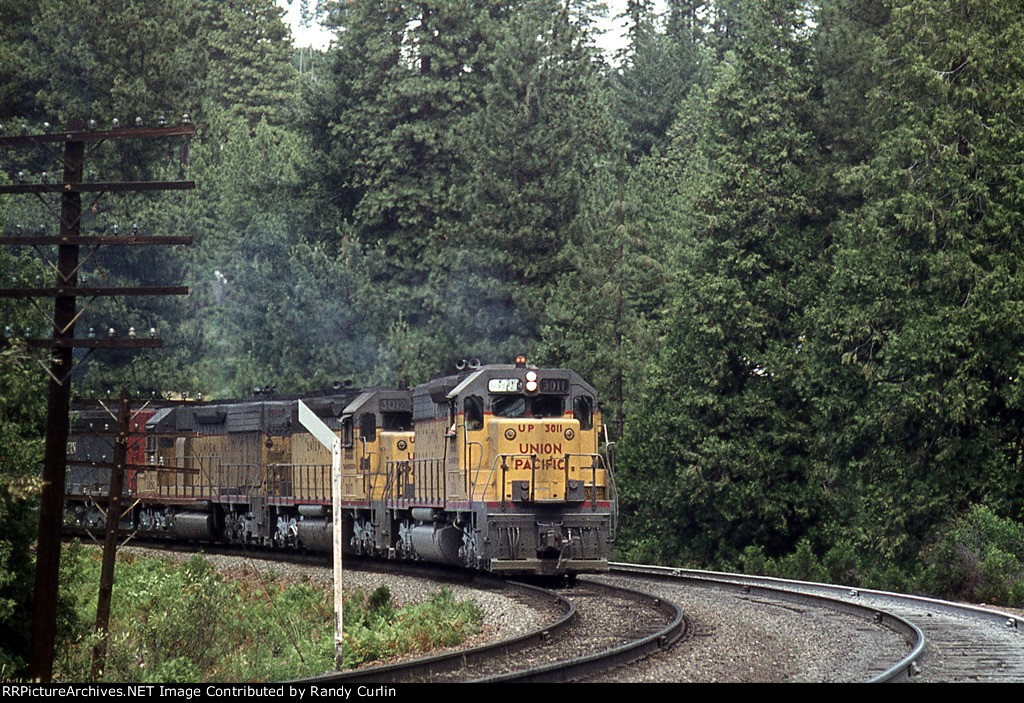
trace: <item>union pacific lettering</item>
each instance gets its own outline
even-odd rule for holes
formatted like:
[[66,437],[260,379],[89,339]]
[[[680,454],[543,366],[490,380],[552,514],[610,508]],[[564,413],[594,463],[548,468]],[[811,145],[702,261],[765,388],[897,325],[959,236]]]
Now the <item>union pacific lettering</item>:
[[534,458],[518,456],[513,458],[510,466],[513,470],[518,469],[533,469],[565,471],[565,464],[567,459],[550,456],[546,458],[538,458],[536,467],[534,464]]
[[530,469],[555,470],[564,471],[566,468],[567,459],[554,457],[538,458],[535,466],[531,457],[517,457],[512,460],[511,469]]
[[545,442],[537,443],[527,443],[519,442],[519,454],[536,455],[563,454],[562,443]]

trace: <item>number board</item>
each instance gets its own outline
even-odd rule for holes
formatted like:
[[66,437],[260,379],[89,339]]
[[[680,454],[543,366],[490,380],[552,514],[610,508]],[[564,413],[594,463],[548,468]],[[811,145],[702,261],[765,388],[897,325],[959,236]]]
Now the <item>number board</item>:
[[522,387],[522,380],[515,378],[497,378],[488,380],[488,392],[493,393],[517,393],[521,391]]
[[382,412],[407,412],[411,411],[411,404],[408,399],[396,398],[383,398],[379,400],[379,407]]
[[570,391],[570,382],[568,379],[556,378],[542,378],[539,382],[539,389],[541,393],[556,394],[568,394]]

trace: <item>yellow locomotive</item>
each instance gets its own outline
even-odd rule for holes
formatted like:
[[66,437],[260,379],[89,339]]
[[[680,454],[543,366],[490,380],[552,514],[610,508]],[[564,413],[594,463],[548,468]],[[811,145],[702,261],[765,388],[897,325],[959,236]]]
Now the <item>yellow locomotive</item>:
[[[410,388],[382,388],[331,394],[304,400],[341,440],[341,498],[344,544],[347,552],[449,563],[503,573],[556,575],[606,570],[614,526],[614,491],[612,467],[599,449],[602,426],[596,391],[572,370],[532,368],[521,357],[516,364],[482,366]],[[151,416],[145,427],[146,460],[158,469],[142,472],[127,484],[137,505],[129,519],[133,528],[172,533],[189,539],[246,542],[321,550],[331,550],[332,509],[330,452],[297,424],[297,401],[267,399],[163,408]],[[89,511],[80,497],[68,496],[80,515]]]

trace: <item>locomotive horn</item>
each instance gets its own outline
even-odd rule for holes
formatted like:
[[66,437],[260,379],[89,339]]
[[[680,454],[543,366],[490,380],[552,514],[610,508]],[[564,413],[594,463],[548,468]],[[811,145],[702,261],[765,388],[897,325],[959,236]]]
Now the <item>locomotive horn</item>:
[[466,360],[464,358],[463,360],[457,361],[455,365],[456,370],[461,371],[465,369],[467,364]]

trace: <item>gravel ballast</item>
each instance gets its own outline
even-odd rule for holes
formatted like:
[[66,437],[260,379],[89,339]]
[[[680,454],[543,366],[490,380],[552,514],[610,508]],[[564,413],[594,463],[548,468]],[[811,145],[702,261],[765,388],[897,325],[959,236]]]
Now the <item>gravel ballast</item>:
[[690,636],[669,649],[644,660],[589,681],[615,682],[841,682],[864,681],[899,660],[910,649],[902,637],[873,623],[823,608],[805,606],[719,590],[711,587],[616,577],[600,577],[601,580],[642,590],[680,605],[692,628]]

